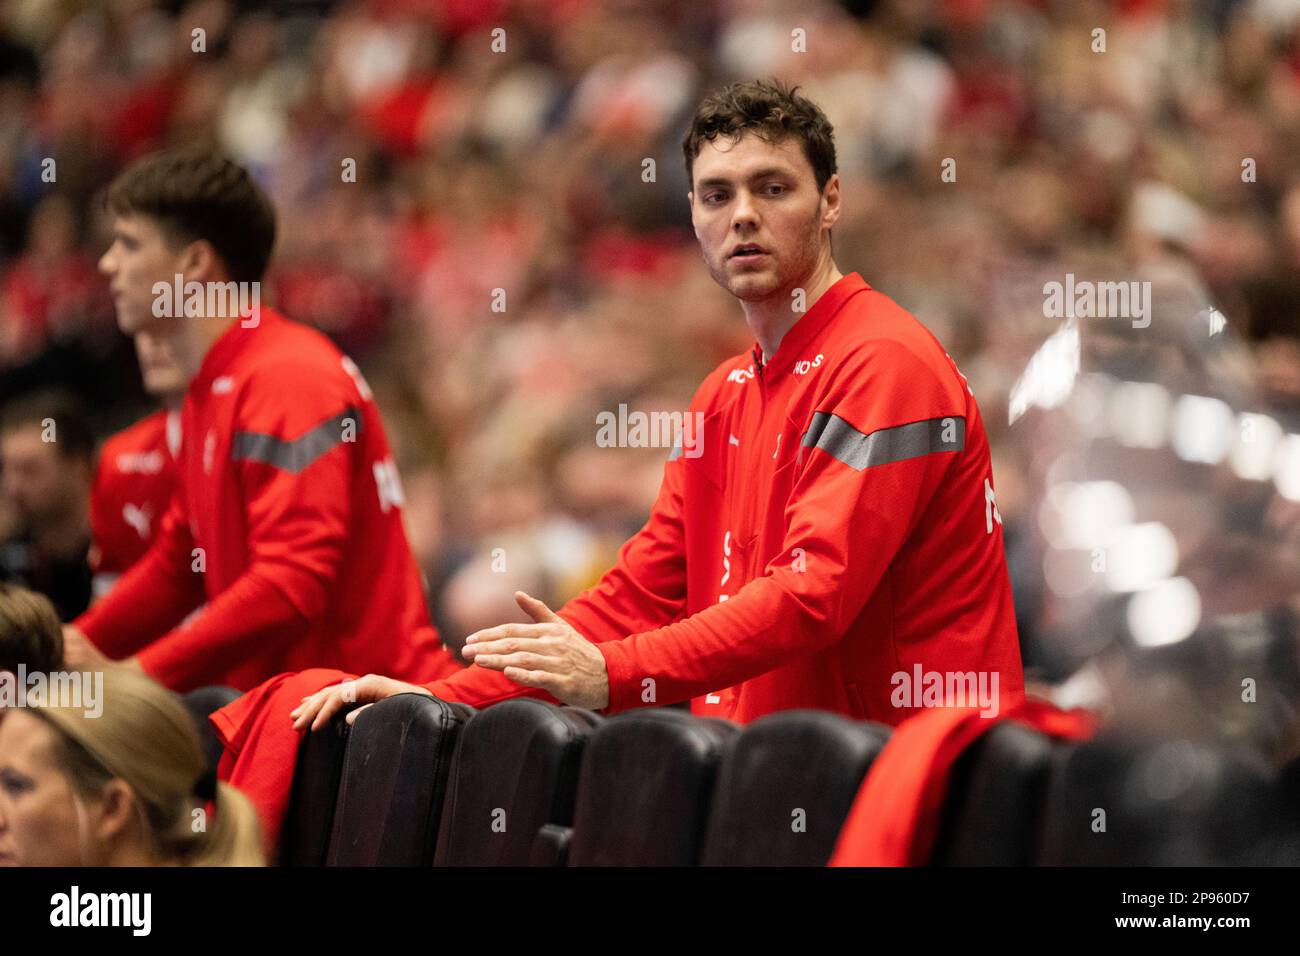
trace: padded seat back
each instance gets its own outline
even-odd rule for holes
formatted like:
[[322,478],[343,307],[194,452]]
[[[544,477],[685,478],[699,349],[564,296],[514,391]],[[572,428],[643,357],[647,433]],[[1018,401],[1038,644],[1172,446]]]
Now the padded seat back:
[[568,865],[687,866],[698,862],[719,763],[725,746],[738,727],[721,719],[696,717],[682,710],[665,708],[634,711],[607,719],[590,736],[583,756],[572,835],[568,843]]
[[702,862],[706,866],[823,866],[829,859],[842,825],[870,766],[890,737],[890,728],[881,724],[856,721],[825,711],[797,710],[767,715],[748,725],[729,745],[721,766]]
[[1049,776],[1057,746],[1050,737],[1013,721],[996,724],[969,746],[954,764],[931,861],[936,866],[1031,866],[1038,855]]
[[341,778],[328,859],[330,866],[420,866],[432,863],[447,778],[460,731],[475,711],[470,707],[411,692],[386,698],[365,709],[357,718],[349,735]]
[[1216,747],[1186,740],[1139,742],[1111,733],[1070,749],[1049,782],[1044,845],[1039,861],[1044,865],[1171,866],[1249,865],[1264,859],[1275,836],[1279,808],[1276,776],[1263,766]]
[[327,861],[334,821],[339,785],[343,768],[350,728],[341,715],[319,730],[303,734],[295,766],[288,809],[281,833],[280,864],[286,866],[324,866]]
[[241,692],[233,688],[222,686],[209,686],[199,688],[182,695],[182,701],[195,719],[199,732],[204,752],[211,770],[215,771],[223,754],[224,749],[208,717],[212,713],[231,703],[241,696]]
[[462,730],[446,790],[434,865],[442,866],[527,865],[537,832],[547,823],[567,826],[572,823],[581,755],[589,733],[603,719],[589,711],[557,706],[529,697],[498,702],[474,715]]

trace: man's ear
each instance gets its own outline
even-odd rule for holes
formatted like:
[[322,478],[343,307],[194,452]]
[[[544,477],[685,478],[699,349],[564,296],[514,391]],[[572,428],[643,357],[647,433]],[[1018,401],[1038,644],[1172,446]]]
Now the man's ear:
[[826,185],[822,197],[823,210],[822,217],[822,225],[828,229],[833,228],[841,213],[840,190],[839,177],[837,173],[831,176]]
[[214,248],[208,240],[198,239],[191,242],[182,250],[180,258],[180,270],[186,277],[187,281],[217,281],[220,270],[220,261]]
[[698,240],[698,230],[695,225],[695,211],[693,194],[693,190],[687,192],[688,208],[689,206],[690,211],[692,226]]

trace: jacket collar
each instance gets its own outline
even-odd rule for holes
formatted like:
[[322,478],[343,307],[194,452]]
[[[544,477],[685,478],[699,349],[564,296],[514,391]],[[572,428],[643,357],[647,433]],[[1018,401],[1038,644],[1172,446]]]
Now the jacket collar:
[[203,394],[215,379],[227,371],[236,356],[253,342],[252,336],[269,324],[280,321],[279,316],[264,304],[260,309],[259,321],[256,326],[244,327],[241,319],[237,319],[214,341],[204,358],[190,386],[192,392]]
[[760,363],[761,347],[755,341],[752,353],[756,368],[761,366],[766,373],[776,374],[788,370],[810,342],[824,329],[841,308],[853,295],[871,288],[856,271],[843,276],[828,288],[784,336],[775,354],[765,363]]

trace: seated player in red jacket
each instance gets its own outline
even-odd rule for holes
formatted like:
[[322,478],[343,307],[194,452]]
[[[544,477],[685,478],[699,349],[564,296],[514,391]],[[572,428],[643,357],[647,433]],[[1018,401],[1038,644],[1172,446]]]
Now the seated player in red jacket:
[[[108,190],[115,238],[99,264],[109,278],[120,327],[127,335],[144,332],[164,338],[189,382],[183,405],[176,491],[150,551],[65,634],[68,664],[86,667],[105,656],[126,660],[176,691],[217,683],[247,689],[280,672],[322,666],[380,671],[425,682],[462,669],[441,647],[428,618],[418,571],[402,526],[402,494],[379,412],[359,369],[322,334],[279,315],[260,300],[260,284],[275,240],[275,213],[268,199],[240,166],[208,151],[182,150],[145,157],[122,174]],[[203,612],[186,621],[187,614],[206,602]]]
[[[669,462],[647,525],[623,546],[614,569],[555,613],[522,593],[516,599],[537,623],[500,625],[468,636],[464,653],[476,666],[421,689],[475,707],[526,693],[611,712],[690,699],[693,713],[745,722],[787,708],[815,708],[893,724],[931,703],[977,704],[948,698],[946,690],[976,682],[989,691],[990,711],[1023,698],[1023,673],[986,435],[973,394],[945,349],[922,324],[856,274],[842,275],[831,256],[831,231],[841,210],[832,128],[815,104],[778,84],[742,83],[710,95],[699,106],[684,144],[694,230],[713,279],[736,297],[757,340],[754,351],[723,362],[702,384],[690,404],[703,426]],[[370,675],[311,695],[293,713],[296,727],[320,727],[342,706],[419,688]],[[945,694],[923,694],[938,677]]]
[[161,401],[165,406],[108,438],[101,447],[91,492],[90,512],[93,543],[89,557],[94,575],[92,585],[95,599],[103,597],[124,573],[144,555],[155,540],[176,483],[176,465],[181,439],[181,407],[188,382],[183,371],[172,354],[168,340],[142,329],[133,336],[145,391]]

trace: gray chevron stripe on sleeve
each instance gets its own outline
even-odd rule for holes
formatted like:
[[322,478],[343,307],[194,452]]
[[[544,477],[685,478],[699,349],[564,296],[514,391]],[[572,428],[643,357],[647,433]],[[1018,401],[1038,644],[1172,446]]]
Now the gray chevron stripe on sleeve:
[[864,433],[839,416],[824,412],[816,412],[801,444],[804,448],[817,447],[856,470],[861,471],[867,468],[935,453],[962,451],[965,446],[966,421],[963,416],[949,416],[920,421]]
[[362,426],[362,417],[359,410],[350,406],[338,414],[322,422],[294,440],[287,440],[263,433],[251,432],[236,432],[232,439],[231,458],[236,461],[256,461],[269,464],[295,474],[300,473],[336,445],[343,441],[343,429],[349,419],[355,423],[355,431],[359,433]]

